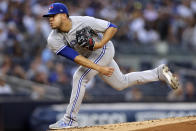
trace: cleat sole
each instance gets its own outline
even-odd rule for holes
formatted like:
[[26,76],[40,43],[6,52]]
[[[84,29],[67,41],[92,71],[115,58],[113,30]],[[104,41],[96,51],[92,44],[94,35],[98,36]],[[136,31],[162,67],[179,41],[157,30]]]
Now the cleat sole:
[[176,78],[178,77],[174,77],[176,76],[172,74],[169,69],[165,64],[162,68],[162,72],[165,78],[166,82],[171,88],[175,90],[179,88],[179,80]]

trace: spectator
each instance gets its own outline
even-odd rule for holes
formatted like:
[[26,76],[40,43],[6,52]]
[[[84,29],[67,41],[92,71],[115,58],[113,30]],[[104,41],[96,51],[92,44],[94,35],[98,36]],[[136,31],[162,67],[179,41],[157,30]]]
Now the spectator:
[[7,32],[5,26],[6,25],[2,22],[0,22],[0,51],[3,50],[4,46],[5,46],[4,43],[6,42],[7,38]]
[[12,73],[11,72],[11,68],[13,63],[10,57],[5,55],[4,55],[3,59],[4,57],[3,62],[0,68],[0,73],[4,75]]
[[12,94],[13,92],[11,88],[8,84],[6,84],[4,80],[0,78],[0,95],[3,94]]
[[183,47],[187,48],[188,49],[192,49],[192,50],[196,49],[196,37],[195,39],[196,33],[196,26],[195,22],[196,22],[193,18],[186,21],[188,21],[186,28],[183,33],[182,35]]
[[179,88],[176,90],[171,90],[168,95],[167,98],[167,100],[172,101],[183,101],[184,99],[183,88]]
[[191,81],[187,81],[185,84],[185,100],[188,101],[195,101],[196,100],[195,89],[194,85]]
[[158,14],[154,7],[155,6],[151,3],[148,3],[146,7],[146,9],[144,9],[144,18],[148,21],[153,21],[157,20],[158,16]]
[[142,100],[143,97],[142,93],[139,88],[135,87],[132,87],[134,88],[130,88],[132,89],[126,93],[125,96],[125,100],[128,101],[138,101]]
[[177,13],[183,18],[188,18],[193,16],[193,12],[190,7],[191,2],[190,4],[191,0],[182,0],[182,2],[177,8]]

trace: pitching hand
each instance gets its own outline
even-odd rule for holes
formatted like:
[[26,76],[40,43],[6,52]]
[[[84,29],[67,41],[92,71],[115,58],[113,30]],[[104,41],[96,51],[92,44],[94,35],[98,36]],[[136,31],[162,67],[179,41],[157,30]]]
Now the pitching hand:
[[109,77],[113,74],[114,70],[114,68],[110,67],[101,67],[99,71],[100,73],[104,75]]

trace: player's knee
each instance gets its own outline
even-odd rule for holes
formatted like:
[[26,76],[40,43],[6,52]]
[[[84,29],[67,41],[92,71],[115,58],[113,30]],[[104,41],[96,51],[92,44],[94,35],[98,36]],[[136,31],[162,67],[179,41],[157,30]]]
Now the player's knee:
[[116,84],[112,86],[113,88],[119,91],[121,91],[128,87],[126,83],[122,83],[120,84]]

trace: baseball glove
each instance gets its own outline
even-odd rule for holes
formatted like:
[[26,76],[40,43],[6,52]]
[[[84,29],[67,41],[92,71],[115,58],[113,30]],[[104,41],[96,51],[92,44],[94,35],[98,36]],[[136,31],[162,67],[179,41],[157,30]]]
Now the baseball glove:
[[94,36],[92,35],[96,35],[96,34],[92,28],[88,26],[83,28],[80,30],[76,31],[76,38],[77,42],[80,46],[88,49],[92,51],[94,47],[95,42],[92,37]]

